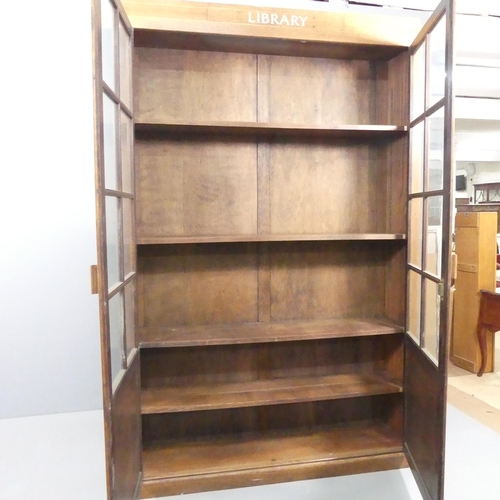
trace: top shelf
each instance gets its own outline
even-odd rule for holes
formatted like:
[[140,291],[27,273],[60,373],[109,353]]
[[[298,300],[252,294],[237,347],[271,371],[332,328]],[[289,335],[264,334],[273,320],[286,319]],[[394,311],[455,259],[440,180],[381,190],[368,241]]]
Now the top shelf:
[[371,138],[375,139],[396,137],[404,134],[408,131],[406,126],[390,125],[347,125],[326,127],[322,126],[298,124],[286,124],[263,122],[202,122],[189,124],[181,122],[173,123],[160,123],[136,121],[135,126],[136,133],[152,134],[177,133],[210,134],[220,134],[238,136],[274,138],[272,137],[331,138]]

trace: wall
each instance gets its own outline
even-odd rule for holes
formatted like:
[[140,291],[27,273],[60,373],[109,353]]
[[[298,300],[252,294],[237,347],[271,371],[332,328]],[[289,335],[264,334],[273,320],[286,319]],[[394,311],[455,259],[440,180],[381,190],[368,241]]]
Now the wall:
[[0,259],[3,268],[0,283],[0,325],[2,342],[0,352],[0,418],[94,409],[102,407],[100,381],[100,353],[97,297],[90,295],[89,266],[96,262],[93,149],[93,115],[90,0],[26,0],[22,2],[5,2],[2,6],[1,44],[3,51],[1,91],[2,98],[2,195],[0,199],[1,229]]

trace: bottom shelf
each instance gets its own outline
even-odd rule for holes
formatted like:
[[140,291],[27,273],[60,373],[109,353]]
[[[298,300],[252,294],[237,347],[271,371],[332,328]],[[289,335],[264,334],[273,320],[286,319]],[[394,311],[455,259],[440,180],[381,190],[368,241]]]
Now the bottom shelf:
[[277,433],[244,435],[186,442],[168,442],[147,447],[143,453],[144,482],[141,497],[146,498],[208,490],[229,488],[330,476],[399,468],[406,465],[400,437],[383,424],[371,422],[352,424],[284,434]]

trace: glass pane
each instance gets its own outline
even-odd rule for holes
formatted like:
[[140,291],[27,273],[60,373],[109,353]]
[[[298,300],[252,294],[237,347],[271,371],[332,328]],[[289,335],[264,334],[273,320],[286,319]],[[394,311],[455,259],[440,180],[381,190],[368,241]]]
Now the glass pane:
[[412,57],[411,60],[411,120],[413,120],[419,116],[424,112],[425,100],[425,57],[426,45],[425,40]]
[[410,216],[409,225],[409,237],[408,262],[420,269],[422,265],[422,245],[423,199],[421,198],[416,198],[409,201],[409,212]]
[[133,193],[132,159],[132,121],[122,110],[121,115],[121,131],[120,135],[121,149],[122,183],[121,190],[129,193]]
[[120,292],[113,296],[109,301],[110,340],[111,365],[112,379],[114,381],[119,373],[124,367],[123,329],[123,294]]
[[421,300],[421,276],[410,269],[408,272],[408,316],[407,331],[420,346],[420,322]]
[[115,12],[116,12],[114,7],[109,0],[102,0],[101,5],[101,23],[102,45],[102,67],[103,79],[111,89],[115,90]]
[[119,212],[118,199],[114,197],[106,197],[106,230],[107,252],[108,284],[108,288],[111,288],[122,280],[120,278],[119,265]]
[[105,187],[109,189],[117,189],[117,157],[116,153],[117,149],[116,128],[116,114],[117,106],[107,95],[103,94],[103,124],[104,146],[104,161]]
[[131,83],[132,79],[131,72],[131,40],[126,30],[121,21],[119,22],[119,50],[120,58],[119,56],[120,70],[120,97],[122,102],[131,110]]
[[426,191],[438,190],[443,188],[443,176],[444,154],[444,108],[440,108],[439,110],[426,120],[428,125],[429,134],[426,175]]
[[439,335],[440,311],[440,299],[438,293],[438,284],[430,280],[424,278],[424,323],[422,343],[424,350],[433,361],[438,365]]
[[446,16],[443,16],[430,34],[429,44],[430,52],[429,83],[429,93],[427,105],[427,109],[444,97],[445,91],[446,70],[445,65],[446,39]]
[[128,356],[132,350],[136,347],[135,340],[135,280],[126,285],[125,290],[125,319],[126,337],[126,355]]
[[126,198],[122,198],[123,216],[124,264],[124,276],[127,276],[131,272],[135,271],[135,250],[133,228],[133,201]]
[[410,133],[410,141],[411,153],[410,160],[411,162],[410,167],[411,171],[410,182],[410,193],[415,193],[423,191],[424,152],[425,138],[424,132],[425,132],[424,124],[425,126],[425,121],[421,121],[419,124],[411,128]]
[[433,196],[425,199],[426,207],[426,230],[427,235],[425,257],[425,263],[424,270],[438,277],[441,277],[442,240],[443,229],[442,227],[443,205],[443,196]]

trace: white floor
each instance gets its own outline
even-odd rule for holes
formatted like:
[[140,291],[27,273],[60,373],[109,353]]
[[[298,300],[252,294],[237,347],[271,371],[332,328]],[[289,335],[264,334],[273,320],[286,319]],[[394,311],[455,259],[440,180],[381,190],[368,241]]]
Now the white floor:
[[[0,500],[105,500],[105,487],[102,413],[98,411],[0,420]],[[500,496],[500,435],[449,405],[447,431],[446,500],[498,500]],[[290,483],[182,496],[183,500],[269,500],[273,499],[304,500],[422,500],[409,469],[400,470],[343,477]],[[181,499],[180,497],[167,497],[171,500]]]

